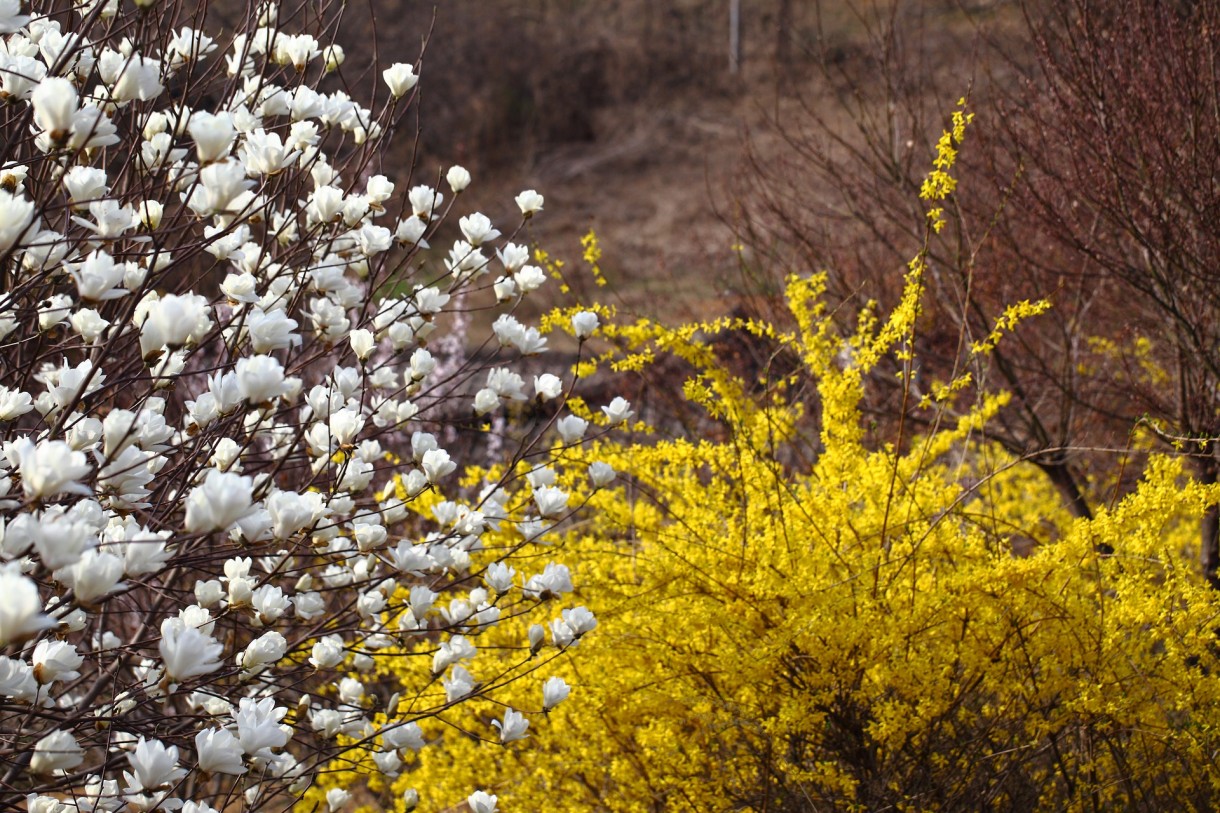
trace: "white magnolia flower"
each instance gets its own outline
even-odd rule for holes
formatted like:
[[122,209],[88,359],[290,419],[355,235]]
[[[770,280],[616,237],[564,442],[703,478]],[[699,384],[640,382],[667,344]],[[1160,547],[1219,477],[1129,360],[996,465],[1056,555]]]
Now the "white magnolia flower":
[[68,642],[43,639],[35,648],[31,657],[34,678],[39,683],[45,685],[58,681],[70,681],[80,676],[78,670],[85,660]]
[[287,642],[283,635],[276,631],[269,631],[259,638],[251,642],[242,653],[239,653],[237,663],[248,672],[255,672],[282,659],[287,650]]
[[338,813],[346,808],[351,799],[351,793],[343,788],[339,787],[327,789],[325,797],[329,813]]
[[446,693],[447,702],[453,703],[471,694],[475,688],[475,682],[473,676],[463,667],[459,665],[453,667],[449,674],[442,681],[443,686]]
[[[264,354],[277,350],[286,349],[301,345],[302,340],[300,335],[294,332],[298,326],[298,321],[289,318],[283,310],[264,311],[256,306],[246,316],[246,326],[251,342],[251,347],[256,354]],[[234,278],[234,284],[230,287],[241,296],[244,286],[240,278]],[[252,291],[245,295],[252,296]]]
[[159,650],[167,675],[171,680],[180,681],[212,673],[222,667],[223,646],[209,635],[193,626],[189,626],[175,618],[169,618],[161,623],[161,638]]
[[477,247],[500,236],[500,232],[492,226],[490,219],[481,213],[476,212],[459,219],[459,226],[470,245]]
[[69,322],[73,330],[87,343],[96,343],[104,334],[106,330],[112,324],[100,315],[99,311],[89,308],[83,308],[70,315]]
[[329,73],[336,71],[342,65],[345,60],[345,53],[343,48],[337,44],[332,44],[323,49],[322,56],[325,62],[325,70]]
[[530,723],[521,713],[510,708],[505,710],[503,720],[493,720],[491,724],[499,730],[501,745],[526,738]]
[[555,398],[562,394],[563,390],[563,381],[558,377],[550,373],[546,373],[534,378],[534,386],[537,398],[544,401]]
[[190,293],[182,295],[169,294],[155,299],[145,298],[141,305],[144,309],[142,321],[136,321],[140,326],[140,342],[141,352],[145,359],[153,358],[165,347],[175,348],[200,341],[211,329],[213,324],[209,316],[209,304],[205,298],[197,294]]
[[47,774],[59,770],[70,770],[80,765],[84,760],[84,752],[69,732],[60,730],[51,733],[41,738],[35,745],[29,765],[30,771],[35,774]]
[[476,413],[481,416],[485,415],[495,410],[500,405],[500,398],[496,391],[490,388],[482,388],[476,394],[473,403],[473,408]]
[[421,249],[429,248],[428,243],[422,239],[427,229],[427,224],[416,215],[399,221],[394,234],[395,240],[404,245],[414,245],[418,244]]
[[598,461],[589,465],[588,470],[590,480],[594,486],[599,488],[607,485],[614,480],[616,476],[616,472],[610,465],[603,462]]
[[320,639],[313,645],[309,662],[317,669],[331,669],[339,665],[345,656],[344,644],[342,638],[337,635],[329,635]]
[[541,287],[546,282],[547,278],[546,274],[539,266],[526,265],[514,274],[513,279],[519,289],[523,294],[527,294]]
[[[30,55],[10,52],[7,58],[6,70],[0,71],[0,90],[8,94],[11,99],[28,100],[34,90],[47,74],[46,64]],[[9,4],[16,10],[20,0],[0,0],[0,5]],[[0,32],[4,25],[2,16],[0,16]]]
[[456,470],[457,464],[452,462],[447,451],[440,449],[434,449],[424,453],[421,462],[424,474],[429,483],[434,483]]
[[84,166],[74,166],[64,176],[62,180],[63,185],[67,192],[75,210],[82,210],[87,209],[89,203],[102,199],[109,191],[108,178],[106,172],[99,168]]
[[288,35],[281,33],[275,37],[273,58],[277,63],[286,65],[291,64],[297,70],[304,70],[308,62],[321,54],[321,50],[317,39],[311,35],[307,34]]
[[20,14],[20,0],[0,0],[0,34],[10,34],[18,31],[30,21],[30,15]]
[[194,741],[198,758],[198,767],[200,771],[211,774],[220,774],[237,775],[244,774],[247,770],[242,761],[244,752],[237,737],[225,728],[207,728],[197,733]]
[[498,594],[503,594],[511,590],[513,578],[516,574],[516,570],[502,562],[493,562],[487,569],[484,575],[484,579],[489,588]]
[[553,517],[562,513],[567,507],[569,495],[560,488],[545,486],[534,490],[533,497],[539,512],[543,517]]
[[67,567],[54,571],[57,580],[71,587],[78,603],[89,605],[123,586],[120,581],[124,571],[124,560],[110,552],[94,548],[85,551],[75,563]]
[[33,399],[28,393],[18,390],[13,390],[0,384],[0,422],[12,420],[33,410]]
[[251,478],[233,473],[209,469],[203,483],[192,490],[186,501],[185,527],[188,532],[194,533],[216,531],[226,531],[253,510],[252,502],[253,482]]
[[260,622],[265,625],[273,624],[277,620],[292,606],[290,599],[284,595],[282,588],[277,585],[265,584],[253,591],[250,603]]
[[127,783],[126,790],[129,794],[166,789],[174,784],[187,773],[186,769],[178,766],[179,749],[175,746],[167,746],[159,740],[147,740],[140,735],[134,750],[127,755],[131,771],[124,771],[123,775]]
[[571,444],[579,442],[584,436],[588,426],[588,421],[575,415],[569,415],[556,421],[556,429],[559,433],[561,438],[565,444]]
[[374,335],[371,330],[364,329],[352,330],[349,336],[349,341],[352,348],[358,359],[365,361],[370,357],[375,349]]
[[270,749],[281,748],[289,741],[290,733],[281,728],[279,724],[287,712],[287,707],[276,707],[274,697],[267,697],[259,700],[243,697],[240,701],[238,710],[232,715],[238,731],[238,738],[242,748],[248,755],[253,756],[262,754],[269,755]]
[[172,66],[176,68],[204,58],[216,50],[217,46],[212,38],[200,31],[184,26],[170,38],[166,49],[170,57]]
[[543,698],[543,708],[544,712],[551,710],[569,696],[570,688],[562,677],[552,676],[545,681],[542,688]]
[[531,654],[536,654],[541,648],[545,640],[545,630],[543,626],[539,624],[532,624],[527,631],[527,636],[530,646],[530,650]]
[[544,199],[543,196],[534,190],[530,189],[522,192],[516,196],[515,200],[525,218],[529,218],[538,212],[543,210]]
[[584,607],[577,607],[570,609],[566,609],[561,612],[562,619],[576,636],[580,636],[596,628],[598,624],[597,620],[591,611]]
[[243,399],[252,404],[263,404],[273,401],[285,393],[287,388],[284,369],[278,359],[267,355],[258,355],[240,359],[235,366],[235,371],[238,391]]
[[425,742],[421,728],[417,723],[411,722],[409,723],[389,726],[382,730],[382,742],[387,749],[396,750],[408,749],[412,751],[418,751],[425,747]]
[[408,194],[408,200],[415,217],[424,222],[430,222],[443,203],[444,196],[428,185],[420,185],[411,189]]
[[140,224],[149,231],[153,231],[157,229],[161,222],[164,212],[164,208],[162,203],[153,199],[145,199],[138,204],[135,210],[135,215]]
[[161,63],[138,54],[125,54],[106,48],[97,62],[98,72],[104,83],[109,87],[112,100],[118,102],[126,102],[136,100],[148,101],[160,95],[164,89],[160,81]]
[[61,493],[88,495],[92,493],[89,488],[78,481],[89,473],[90,468],[83,453],[72,450],[68,443],[61,441],[43,441],[36,446],[26,439],[20,451],[17,467],[22,474],[22,487],[26,497],[33,499],[45,498]]
[[268,133],[260,128],[246,136],[238,152],[239,157],[249,175],[275,175],[293,163],[300,153],[285,145],[278,133]]
[[125,264],[117,264],[107,252],[95,249],[82,263],[65,264],[69,273],[76,284],[80,298],[84,300],[101,301],[119,298],[127,295],[128,291],[117,289],[123,282],[126,269]]
[[416,84],[418,79],[413,66],[403,63],[396,63],[383,71],[382,76],[391,93],[396,99],[409,92]]
[[620,396],[616,396],[610,404],[601,408],[611,425],[615,425],[626,421],[631,418],[634,413],[630,408],[630,402]]
[[477,648],[463,635],[454,635],[449,640],[442,643],[434,655],[432,668],[433,674],[439,674],[443,672],[450,666],[461,661],[473,659],[477,653]]
[[470,172],[460,165],[455,165],[450,167],[446,174],[446,180],[454,194],[460,193],[468,187],[472,180]]
[[554,596],[558,596],[573,590],[569,568],[565,565],[551,562],[546,565],[542,574],[537,574],[531,577],[522,588],[524,595],[529,598],[540,600]]
[[480,790],[477,790],[467,797],[467,805],[469,806],[471,813],[498,813],[499,808],[497,807],[498,797]]
[[34,122],[37,127],[48,134],[53,142],[61,143],[69,137],[73,129],[75,116],[78,110],[78,96],[75,86],[67,79],[60,77],[50,77],[42,80],[33,92],[31,99],[34,110]]
[[588,338],[596,331],[600,324],[597,314],[589,311],[583,311],[576,314],[572,317],[571,322],[575,336],[582,341]]
[[15,195],[6,190],[0,189],[0,257],[23,243],[28,237],[33,236],[31,227],[34,222],[36,210],[35,204],[23,196]]
[[187,128],[195,143],[198,160],[202,165],[221,160],[229,155],[237,134],[234,127],[231,114],[223,111],[215,114],[201,111],[191,114]]

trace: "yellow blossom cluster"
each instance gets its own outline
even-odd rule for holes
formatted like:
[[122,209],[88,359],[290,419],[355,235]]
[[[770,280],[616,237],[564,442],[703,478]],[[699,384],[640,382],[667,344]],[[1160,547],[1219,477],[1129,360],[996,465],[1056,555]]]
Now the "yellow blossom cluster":
[[[490,535],[487,544],[515,545],[518,560],[561,547],[578,586],[573,598],[596,613],[600,627],[579,642],[579,659],[542,646],[523,669],[519,642],[531,613],[510,614],[479,643],[484,652],[500,651],[508,684],[502,702],[550,719],[522,741],[501,745],[489,723],[503,711],[489,702],[428,721],[425,746],[382,802],[399,799],[406,788],[428,789],[418,810],[437,813],[476,777],[506,811],[649,813],[676,811],[1211,809],[1220,790],[1220,648],[1216,633],[1220,602],[1183,553],[1220,490],[1190,480],[1176,457],[1151,457],[1136,490],[1087,520],[1073,520],[1038,470],[981,439],[1007,398],[980,392],[975,408],[951,417],[942,397],[910,404],[929,413],[925,433],[880,443],[866,431],[863,396],[883,370],[916,363],[910,341],[922,293],[920,261],[907,276],[905,294],[891,314],[862,313],[853,332],[840,333],[822,296],[822,277],[794,277],[787,282],[788,325],[729,319],[673,328],[646,321],[602,327],[611,350],[597,361],[635,369],[661,357],[678,357],[690,371],[682,391],[704,413],[701,431],[675,438],[637,421],[629,442],[605,431],[588,445],[566,449],[556,440],[558,483],[585,506],[547,543]],[[767,348],[778,373],[751,377],[726,365],[715,338],[731,334]],[[1023,303],[1009,310],[977,352],[983,353],[1043,305]],[[561,676],[572,689],[571,700],[544,711],[538,686],[548,676]],[[403,686],[427,683],[425,661],[398,659]],[[595,460],[620,473],[611,485],[592,486],[585,470]]]

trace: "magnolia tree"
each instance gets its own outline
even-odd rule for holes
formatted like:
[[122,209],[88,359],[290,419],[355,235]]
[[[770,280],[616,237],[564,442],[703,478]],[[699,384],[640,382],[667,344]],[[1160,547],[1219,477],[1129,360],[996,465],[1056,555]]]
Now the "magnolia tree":
[[[510,312],[547,279],[514,236],[544,202],[532,189],[516,197],[522,215],[507,238],[478,212],[445,223],[471,176],[459,166],[446,171],[447,190],[375,172],[390,136],[414,97],[415,67],[396,63],[349,96],[334,35],[341,12],[312,4],[250,7],[224,33],[204,31],[208,11],[147,0],[59,5],[0,0],[0,692],[0,807],[35,811],[283,809],[309,790],[319,770],[359,747],[384,775],[397,776],[427,744],[418,722],[519,679],[538,681],[538,709],[506,709],[488,738],[520,739],[534,713],[564,699],[568,689],[540,669],[597,624],[588,611],[562,603],[572,587],[564,565],[537,559],[512,568],[515,544],[482,545],[485,531],[534,540],[569,514],[568,498],[547,475],[550,459],[581,440],[587,421],[563,411],[574,380],[537,369],[531,387],[514,365],[545,350],[546,339]],[[479,676],[478,635],[508,613],[539,615],[511,668]],[[413,687],[375,680],[378,657],[429,657],[432,677]],[[502,307],[487,337],[470,336],[469,310]],[[469,461],[502,475],[462,484],[458,468]],[[593,314],[580,314],[569,329],[581,340],[597,327]],[[496,797],[472,786],[468,806],[494,811]],[[332,810],[348,804],[352,789],[331,787],[323,798]],[[481,459],[458,462],[446,450],[460,440]],[[447,256],[428,247],[454,239]]]

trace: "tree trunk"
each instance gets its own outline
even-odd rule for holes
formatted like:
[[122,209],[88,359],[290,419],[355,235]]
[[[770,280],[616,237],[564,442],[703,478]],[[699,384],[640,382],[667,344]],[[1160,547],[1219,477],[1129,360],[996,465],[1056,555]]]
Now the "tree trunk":
[[1067,464],[1062,462],[1039,462],[1038,465],[1052,482],[1063,499],[1069,511],[1074,518],[1089,520],[1093,519],[1093,513],[1080,489],[1075,477]]
[[[1220,579],[1217,574],[1220,569],[1220,506],[1212,505],[1207,508],[1200,523],[1200,562],[1203,574],[1213,588],[1220,588]],[[1209,456],[1198,460],[1198,480],[1205,485],[1215,485],[1220,473],[1213,451],[1209,448]]]
[[793,30],[792,0],[780,0],[777,15],[777,32],[775,52],[775,58],[778,70],[783,73],[789,65],[791,58]]

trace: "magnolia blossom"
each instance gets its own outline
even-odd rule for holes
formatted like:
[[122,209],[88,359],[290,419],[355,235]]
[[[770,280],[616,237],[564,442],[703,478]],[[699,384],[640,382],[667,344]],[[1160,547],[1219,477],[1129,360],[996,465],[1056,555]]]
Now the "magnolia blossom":
[[325,795],[327,806],[329,813],[337,813],[345,809],[351,799],[351,793],[343,788],[336,787],[328,789]]
[[453,703],[465,697],[473,692],[476,684],[472,675],[463,667],[459,665],[454,667],[442,681],[448,703]]
[[607,485],[615,479],[616,473],[613,467],[603,462],[598,461],[589,465],[588,472],[591,481],[594,486],[599,488]]
[[433,449],[424,453],[421,460],[423,471],[429,483],[435,483],[442,478],[456,470],[456,463],[452,462],[448,452],[442,449]]
[[59,141],[65,140],[71,132],[74,124],[74,117],[78,109],[78,97],[76,89],[70,81],[64,78],[54,77],[42,80],[32,94],[31,100],[34,112],[33,119],[36,126],[51,135],[52,140]]
[[567,507],[569,495],[561,489],[554,487],[543,487],[534,490],[533,497],[540,514],[544,517],[552,517],[561,514]]
[[142,354],[148,358],[167,346],[176,347],[192,342],[198,342],[213,326],[208,314],[208,302],[202,296],[194,294],[178,295],[170,294],[147,303],[140,327],[140,345]]
[[289,734],[280,727],[279,723],[287,713],[287,708],[275,706],[274,698],[265,698],[256,701],[250,698],[241,698],[238,709],[233,715],[242,749],[249,755],[268,754],[271,749],[281,748],[289,741]]
[[601,408],[606,417],[611,425],[622,423],[630,419],[634,413],[630,408],[630,403],[625,399],[620,396],[616,396],[610,404]]
[[178,747],[168,746],[158,740],[148,740],[140,736],[135,748],[127,757],[132,771],[124,771],[128,792],[135,792],[159,790],[173,785],[186,773],[186,769],[178,767]]
[[493,720],[491,724],[499,730],[501,745],[526,738],[526,732],[530,724],[528,720],[519,712],[509,708],[505,712],[502,720]]
[[232,473],[209,469],[201,485],[192,490],[186,501],[185,528],[192,533],[216,530],[226,530],[251,512],[253,483],[250,478]]
[[375,348],[374,337],[372,331],[365,329],[359,329],[351,332],[349,339],[352,349],[359,360],[366,361],[372,354]]
[[407,749],[413,751],[419,751],[426,745],[421,729],[418,724],[411,722],[385,728],[382,733],[382,741],[386,748],[397,750]]
[[46,774],[61,770],[70,770],[80,765],[84,760],[84,752],[69,732],[60,730],[46,735],[39,739],[34,748],[29,765],[30,771],[35,774]]
[[35,499],[53,496],[62,493],[90,495],[91,491],[79,481],[87,475],[90,468],[83,453],[72,449],[68,443],[61,441],[43,441],[36,446],[27,441],[19,454],[18,467],[22,476],[22,488],[27,497]]
[[[31,813],[83,811],[212,813],[297,805],[325,766],[361,748],[387,780],[403,771],[410,752],[424,748],[427,720],[483,693],[502,704],[502,688],[534,667],[518,663],[480,685],[471,671],[515,645],[477,646],[480,634],[510,614],[550,623],[550,638],[570,646],[593,622],[545,603],[572,590],[569,570],[557,564],[518,579],[517,546],[490,533],[539,537],[568,509],[576,457],[548,456],[552,441],[509,425],[527,410],[511,408],[535,398],[562,415],[566,379],[520,361],[548,351],[547,336],[515,306],[548,276],[484,214],[453,208],[471,173],[453,165],[442,173],[449,190],[399,187],[370,168],[386,165],[383,141],[417,81],[417,67],[394,64],[381,75],[391,98],[324,77],[343,63],[341,48],[275,2],[260,2],[223,35],[174,24],[150,9],[157,0],[85,0],[55,14],[0,0],[0,255],[10,285],[0,294],[0,337],[13,375],[0,384],[0,699],[22,713],[22,735],[0,743]],[[387,661],[413,645],[431,653],[435,680],[391,687]],[[531,722],[508,707],[494,724],[503,744],[524,738]],[[337,813],[359,798],[354,787],[330,787],[324,806]],[[475,336],[470,314],[499,307],[492,338]],[[548,638],[542,622],[516,643],[536,654]],[[477,444],[471,399],[495,418]],[[518,196],[525,217],[542,210],[538,193]],[[494,813],[496,798],[472,793],[467,806]],[[516,461],[529,460],[528,492],[518,492]],[[560,419],[560,436],[583,435],[585,425]],[[480,469],[495,479],[473,484],[459,472]],[[425,263],[428,240],[452,246]]]
[[276,631],[269,631],[251,643],[238,657],[238,664],[248,671],[253,672],[279,661],[285,655],[287,648],[287,642],[283,635]]
[[0,189],[0,255],[6,254],[27,236],[34,221],[36,209],[35,204],[22,196],[15,195],[4,189]]
[[544,197],[536,191],[532,189],[521,192],[516,196],[515,200],[525,218],[529,218],[543,209]]
[[222,667],[223,646],[210,636],[191,626],[187,626],[177,619],[166,619],[161,626],[161,638],[159,649],[166,673],[172,680],[181,681],[211,673]]
[[562,677],[552,676],[545,681],[542,688],[543,698],[543,708],[544,712],[552,709],[568,697],[571,690]]
[[41,684],[49,684],[56,681],[70,681],[80,676],[76,670],[82,665],[84,659],[71,644],[62,641],[44,640],[38,643],[31,657],[34,677]]
[[382,76],[392,95],[397,98],[403,96],[413,88],[418,81],[418,77],[415,73],[413,66],[402,63],[396,63],[383,71]]
[[569,415],[559,419],[556,423],[556,429],[564,443],[569,444],[573,444],[578,442],[583,438],[588,426],[588,421],[575,415]]
[[0,5],[0,34],[6,34],[18,31],[28,23],[30,19],[29,15],[20,14],[20,0],[1,0]]
[[472,813],[497,813],[499,809],[497,806],[498,797],[480,790],[477,790],[468,796],[466,801]]
[[243,751],[239,739],[225,728],[207,728],[196,734],[194,742],[198,756],[198,767],[202,772],[235,775],[244,774],[247,770],[242,761]]
[[460,193],[468,187],[472,180],[470,172],[463,167],[455,164],[446,171],[446,180],[454,194]]
[[574,334],[578,339],[583,340],[587,339],[596,331],[599,326],[599,319],[596,313],[588,311],[581,311],[571,317],[571,322]]

